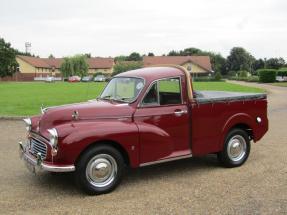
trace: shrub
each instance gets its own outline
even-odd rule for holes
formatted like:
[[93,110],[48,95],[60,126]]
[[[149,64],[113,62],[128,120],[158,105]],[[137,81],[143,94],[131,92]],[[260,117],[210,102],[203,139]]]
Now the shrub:
[[215,77],[194,77],[191,79],[195,82],[220,82],[218,81],[223,82],[225,81],[221,79],[220,80],[216,80]]
[[232,76],[234,77],[230,77],[227,79],[232,80],[240,81],[255,82],[259,82],[259,77],[257,76],[241,77]]
[[248,82],[259,82],[259,77],[257,76],[249,76],[247,79]]
[[259,81],[263,83],[271,83],[275,82],[276,78],[276,70],[274,69],[261,69],[256,72],[259,74]]
[[217,72],[214,77],[214,78],[216,81],[220,81],[222,78],[221,74],[218,72]]
[[235,71],[229,71],[228,74],[228,76],[233,77],[237,76],[237,72]]
[[248,74],[248,72],[244,70],[239,72],[239,77],[243,78],[247,78]]

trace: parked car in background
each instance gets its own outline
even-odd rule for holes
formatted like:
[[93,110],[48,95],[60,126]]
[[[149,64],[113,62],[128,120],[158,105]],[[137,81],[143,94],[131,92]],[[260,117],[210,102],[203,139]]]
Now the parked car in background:
[[68,78],[68,82],[80,82],[81,80],[82,79],[78,76],[72,76]]
[[90,76],[86,76],[82,78],[81,81],[84,82],[88,82],[92,81],[92,77]]
[[276,81],[281,82],[286,82],[287,81],[287,77],[285,76],[276,76]]
[[55,81],[54,77],[47,77],[45,80],[45,82],[50,83],[55,82]]
[[97,75],[94,79],[95,82],[105,82],[106,81],[106,77],[103,75]]

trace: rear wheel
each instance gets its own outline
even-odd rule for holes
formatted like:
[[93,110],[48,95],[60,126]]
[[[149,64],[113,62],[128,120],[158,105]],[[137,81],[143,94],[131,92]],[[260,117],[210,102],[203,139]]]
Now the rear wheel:
[[76,181],[79,186],[87,193],[91,195],[107,193],[115,189],[120,182],[122,177],[125,164],[122,156],[120,152],[114,148],[110,146],[104,145],[100,145],[89,149],[82,155],[77,164],[76,169]]
[[223,151],[218,153],[218,158],[219,160],[224,166],[229,167],[237,167],[242,165],[248,158],[250,151],[250,140],[248,135],[247,132],[241,129],[234,129],[230,131],[225,139],[225,141]]

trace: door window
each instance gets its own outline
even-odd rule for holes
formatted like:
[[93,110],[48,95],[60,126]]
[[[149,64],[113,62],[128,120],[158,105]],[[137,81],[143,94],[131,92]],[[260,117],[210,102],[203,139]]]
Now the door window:
[[170,78],[166,79],[163,79],[155,82],[150,88],[148,92],[145,96],[142,102],[142,106],[147,106],[168,105],[182,104],[181,95],[181,91],[180,78]]
[[157,88],[157,82],[155,82],[151,87],[148,92],[145,96],[142,102],[142,105],[145,106],[152,106],[159,105],[158,91]]

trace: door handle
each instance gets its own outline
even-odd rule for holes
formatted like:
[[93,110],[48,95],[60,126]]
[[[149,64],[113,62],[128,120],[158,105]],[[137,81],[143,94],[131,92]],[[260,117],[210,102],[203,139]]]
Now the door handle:
[[174,113],[176,116],[182,116],[182,115],[187,113],[187,110],[175,110]]

